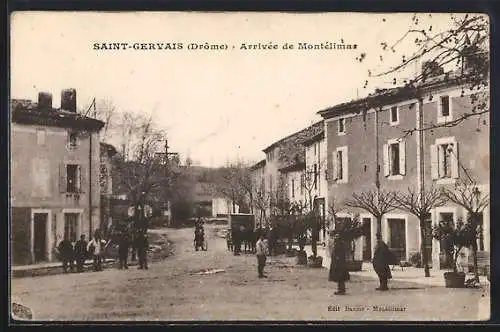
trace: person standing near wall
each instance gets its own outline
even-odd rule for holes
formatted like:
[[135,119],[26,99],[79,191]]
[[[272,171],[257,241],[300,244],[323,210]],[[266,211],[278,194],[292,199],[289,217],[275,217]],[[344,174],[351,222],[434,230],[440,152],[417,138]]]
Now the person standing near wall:
[[64,273],[68,273],[68,265],[69,267],[72,272],[74,268],[73,261],[74,263],[74,251],[73,246],[70,240],[66,235],[63,240],[59,243],[58,248],[58,252],[59,250],[61,260]]
[[393,265],[398,263],[398,260],[394,254],[390,251],[388,247],[382,239],[381,233],[377,233],[376,237],[377,241],[374,253],[373,260],[373,266],[376,273],[378,277],[380,282],[380,286],[375,289],[383,292],[388,290],[388,279],[391,279],[392,277],[391,271],[389,265]]
[[83,272],[83,267],[86,259],[88,255],[87,248],[88,242],[84,239],[86,238],[84,234],[82,234],[79,239],[75,244],[75,254],[77,269],[78,272]]
[[349,273],[347,269],[346,255],[347,251],[347,246],[345,241],[339,234],[335,234],[333,242],[333,248],[331,256],[331,262],[329,274],[329,280],[332,281],[337,282],[337,291],[333,294],[338,295],[343,295],[346,293],[345,282],[349,280]]

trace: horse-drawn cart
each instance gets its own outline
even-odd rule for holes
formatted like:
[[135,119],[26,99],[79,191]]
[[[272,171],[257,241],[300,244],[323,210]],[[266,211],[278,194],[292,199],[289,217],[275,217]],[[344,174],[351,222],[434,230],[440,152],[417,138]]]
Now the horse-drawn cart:
[[228,247],[233,248],[235,255],[239,255],[241,251],[241,245],[244,244],[245,248],[249,247],[251,251],[254,251],[256,242],[255,233],[256,228],[255,217],[253,214],[230,214],[228,222],[230,233],[231,244],[228,243]]

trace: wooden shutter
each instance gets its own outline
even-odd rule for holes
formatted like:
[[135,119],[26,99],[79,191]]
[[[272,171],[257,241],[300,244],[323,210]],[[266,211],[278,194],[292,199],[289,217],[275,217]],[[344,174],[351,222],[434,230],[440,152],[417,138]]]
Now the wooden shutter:
[[458,178],[459,176],[459,157],[458,142],[453,142],[453,154],[451,160],[452,164],[451,165],[451,177],[454,178]]
[[438,145],[431,145],[430,147],[431,167],[431,178],[434,179],[434,180],[439,178],[439,174],[438,169],[439,169],[438,160]]
[[389,160],[389,146],[388,144],[384,144],[383,147],[383,158],[384,174],[385,176],[389,176],[390,175]]
[[402,140],[399,144],[399,172],[401,175],[405,175],[406,167],[406,155],[405,157],[406,147],[405,140]]
[[80,183],[79,192],[83,193],[87,191],[87,185],[88,187],[87,179],[86,168],[81,165],[78,166],[79,179]]
[[62,194],[63,193],[67,192],[67,173],[66,164],[62,163],[64,164],[60,164],[59,169],[59,190]]
[[332,180],[336,181],[337,179],[337,152],[333,152],[333,156],[332,160],[333,166],[333,171]]
[[348,149],[346,146],[343,150],[342,159],[342,165],[343,163],[342,172],[343,180],[347,182],[348,180]]

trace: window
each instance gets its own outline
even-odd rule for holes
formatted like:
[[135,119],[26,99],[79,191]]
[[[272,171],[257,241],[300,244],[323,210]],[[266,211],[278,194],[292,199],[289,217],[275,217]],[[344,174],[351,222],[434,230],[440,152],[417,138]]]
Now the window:
[[449,96],[442,96],[439,98],[438,105],[438,116],[437,118],[438,122],[447,122],[452,120],[452,108],[451,101]]
[[44,129],[37,129],[36,133],[37,135],[37,144],[40,146],[44,146],[46,141],[46,130]]
[[385,176],[389,177],[393,177],[393,179],[400,179],[405,173],[405,167],[406,169],[405,160],[405,141],[401,140],[389,140],[384,146],[384,172]]
[[271,174],[269,177],[269,191],[272,192],[273,190],[273,179]]
[[70,148],[76,148],[77,146],[77,134],[74,132],[70,132],[68,138],[68,144]]
[[336,159],[337,165],[336,178],[340,180],[343,178],[343,167],[342,163],[343,157],[343,151],[339,150],[341,151],[337,151],[337,155]]
[[294,198],[295,196],[295,179],[292,179],[291,182],[291,197]]
[[390,110],[390,121],[391,125],[398,124],[399,122],[399,108],[396,106],[392,106]]
[[318,155],[317,154],[317,144],[316,143],[312,144],[314,145],[314,156]]
[[348,151],[347,147],[338,147],[334,153],[333,160],[333,172],[335,179],[337,183],[347,183],[348,179]]
[[78,192],[79,187],[78,178],[78,166],[76,165],[67,165],[67,192],[70,193],[74,193]]
[[455,141],[454,138],[442,138],[440,139],[436,139],[436,144],[431,146],[431,166],[432,178],[437,180],[442,179],[453,179],[458,177],[458,142]]
[[448,116],[450,115],[450,111],[449,96],[442,96],[441,98],[440,96],[441,110],[440,115],[444,117]]
[[64,216],[64,236],[66,239],[70,239],[71,242],[75,242],[77,238],[78,216],[80,215],[77,213],[65,213]]
[[339,135],[344,134],[345,134],[345,119],[342,118],[338,120],[338,133]]

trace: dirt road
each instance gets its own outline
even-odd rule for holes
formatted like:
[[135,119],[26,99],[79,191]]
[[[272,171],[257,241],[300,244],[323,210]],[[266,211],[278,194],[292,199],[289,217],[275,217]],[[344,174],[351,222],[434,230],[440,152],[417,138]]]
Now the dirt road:
[[[151,264],[149,270],[139,270],[134,267],[128,270],[108,269],[102,272],[95,272],[16,279],[12,280],[12,295],[34,311],[35,320],[149,320],[168,321],[191,320],[411,320],[475,320],[482,309],[480,301],[485,296],[483,291],[467,289],[448,290],[443,287],[424,286],[402,280],[391,281],[392,290],[384,293],[376,292],[377,279],[353,274],[348,285],[348,295],[341,297],[333,295],[335,284],[327,281],[328,270],[297,267],[292,259],[271,257],[266,268],[269,278],[257,279],[256,258],[252,255],[234,256],[226,250],[225,240],[215,236],[215,226],[207,226],[208,251],[193,251],[193,229],[166,230],[168,237],[174,244],[174,254],[162,261]],[[394,308],[390,311],[377,311],[373,306]],[[211,274],[200,274],[199,271],[220,270]]]

